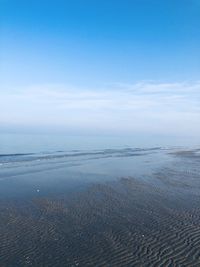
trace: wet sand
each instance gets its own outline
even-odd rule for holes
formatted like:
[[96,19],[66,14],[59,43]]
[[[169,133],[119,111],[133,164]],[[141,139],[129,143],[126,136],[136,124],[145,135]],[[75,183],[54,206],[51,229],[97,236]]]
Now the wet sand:
[[43,266],[152,266],[200,266],[200,155],[194,151],[179,151],[172,154],[175,159],[174,164],[156,171],[149,180],[140,180],[133,176],[120,178],[116,181],[96,182],[90,185],[85,189],[70,195],[63,193],[56,196],[41,196],[28,199],[0,199],[0,266],[4,267]]

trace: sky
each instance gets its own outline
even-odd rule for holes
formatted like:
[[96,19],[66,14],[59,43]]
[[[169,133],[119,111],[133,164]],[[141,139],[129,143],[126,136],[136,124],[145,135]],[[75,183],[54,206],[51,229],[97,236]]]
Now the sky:
[[141,134],[157,134],[173,136],[183,136],[199,138],[200,134],[200,0],[68,0],[0,0],[0,131],[54,131],[75,134]]

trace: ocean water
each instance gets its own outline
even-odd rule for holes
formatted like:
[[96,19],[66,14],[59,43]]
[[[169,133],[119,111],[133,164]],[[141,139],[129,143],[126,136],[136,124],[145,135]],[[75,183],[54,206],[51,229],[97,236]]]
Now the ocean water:
[[0,154],[30,153],[63,151],[76,150],[108,149],[115,148],[137,147],[141,148],[160,147],[175,147],[179,146],[184,147],[195,147],[200,145],[200,138],[187,138],[164,136],[145,134],[136,134],[127,136],[123,135],[108,135],[110,136],[102,135],[97,136],[91,135],[73,136],[62,134],[34,134],[4,133],[0,133]]
[[[119,179],[122,177],[136,177],[139,179],[150,179],[151,175],[160,168],[168,165],[174,161],[174,157],[169,154],[169,152],[179,149],[178,142],[167,146],[159,140],[143,140],[143,138],[138,139],[133,137],[129,138],[107,136],[109,137],[91,136],[70,136],[60,135],[0,134],[0,198],[16,197],[21,198],[32,196],[36,197],[45,195],[68,194],[72,191],[79,190],[89,184],[102,182]],[[187,147],[185,142],[182,149]]]
[[136,146],[134,139],[130,140],[116,137],[80,137],[56,136],[52,135],[48,136],[44,135],[17,135],[12,134],[8,135],[1,135],[0,152],[0,198],[13,198],[40,197],[48,195],[70,194],[72,191],[79,190],[92,183],[101,183],[107,181],[119,179],[122,177],[138,177],[138,179],[149,179],[152,173],[157,169],[173,161],[173,157],[168,155],[168,151],[176,148],[175,146],[171,147],[159,146]]

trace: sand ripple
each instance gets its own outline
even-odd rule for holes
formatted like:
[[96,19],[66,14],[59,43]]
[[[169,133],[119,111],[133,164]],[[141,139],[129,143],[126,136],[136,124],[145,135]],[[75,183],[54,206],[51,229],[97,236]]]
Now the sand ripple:
[[163,183],[163,187],[150,184],[131,178],[123,178],[119,182],[93,185],[86,191],[77,193],[70,198],[64,196],[56,198],[40,198],[27,201],[0,201],[0,266],[5,267],[42,266],[54,267],[77,266],[115,266],[150,266],[154,267],[181,266],[200,266],[200,199],[197,190],[193,192],[190,186],[178,187],[177,175],[184,174],[184,184],[193,175],[192,179],[200,179],[197,172],[179,172],[165,169],[163,173],[156,173],[156,179],[160,178],[160,182],[170,174],[172,180],[177,182],[168,184],[167,179]]

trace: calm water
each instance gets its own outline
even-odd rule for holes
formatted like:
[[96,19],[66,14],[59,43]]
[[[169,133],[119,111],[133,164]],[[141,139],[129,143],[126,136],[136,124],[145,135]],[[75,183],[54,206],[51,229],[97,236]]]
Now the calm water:
[[69,193],[74,190],[78,190],[88,184],[98,182],[102,182],[117,179],[126,176],[131,176],[146,177],[157,168],[172,160],[167,154],[168,149],[161,147],[136,148],[136,146],[124,145],[126,141],[129,145],[132,142],[121,139],[121,143],[117,138],[106,137],[101,139],[97,137],[85,138],[57,136],[33,135],[1,135],[0,166],[0,198],[38,196],[60,194],[65,193]]
[[162,167],[172,163],[174,158],[167,153],[178,148],[175,146],[154,146],[136,145],[136,140],[113,137],[68,137],[63,135],[57,136],[52,135],[48,136],[44,135],[17,135],[12,134],[8,135],[0,135],[0,198],[21,197],[51,195],[66,193],[77,190],[87,185],[92,183],[118,179],[122,177],[135,177],[139,179],[150,179],[152,173]]
[[138,147],[142,148],[147,147],[172,147],[176,146],[187,147],[195,147],[200,144],[200,140],[194,138],[166,137],[156,136],[137,134],[133,136],[94,136],[70,136],[62,134],[58,135],[32,134],[0,134],[0,154],[27,153],[65,151],[73,150],[104,149],[117,148],[134,147]]

